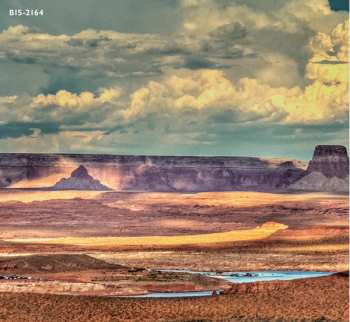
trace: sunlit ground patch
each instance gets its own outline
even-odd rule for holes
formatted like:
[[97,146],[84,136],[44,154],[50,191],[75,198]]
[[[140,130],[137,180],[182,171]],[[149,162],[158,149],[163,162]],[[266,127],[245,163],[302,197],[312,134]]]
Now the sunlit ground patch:
[[134,237],[77,237],[51,238],[16,239],[12,239],[7,241],[22,243],[59,244],[69,245],[90,246],[156,246],[179,246],[186,245],[209,244],[223,243],[241,241],[247,241],[264,239],[270,236],[274,233],[280,230],[286,229],[289,227],[279,223],[269,222],[253,229],[241,230],[237,230],[226,232],[206,234],[192,235],[168,236],[156,236]]
[[33,191],[20,191],[16,190],[12,191],[7,190],[6,192],[0,192],[0,202],[5,202],[14,201],[28,203],[35,201],[60,200],[58,199],[67,200],[77,198],[88,199],[92,199],[98,197],[102,193],[98,191],[77,191],[79,190],[73,191],[74,190],[66,191],[47,191],[43,190]]

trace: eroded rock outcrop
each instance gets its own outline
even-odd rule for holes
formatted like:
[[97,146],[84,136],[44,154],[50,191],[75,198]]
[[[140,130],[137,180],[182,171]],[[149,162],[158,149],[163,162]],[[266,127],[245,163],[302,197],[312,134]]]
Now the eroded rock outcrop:
[[316,146],[312,160],[309,163],[307,170],[308,173],[318,172],[322,174],[328,178],[337,177],[341,179],[346,178],[349,174],[349,160],[346,148],[340,145],[319,145]]
[[301,179],[290,185],[290,189],[305,191],[315,191],[332,192],[343,193],[349,191],[349,160],[345,146],[333,145],[320,145],[315,148],[313,158],[309,163],[306,173]]
[[102,184],[97,180],[90,176],[86,168],[81,165],[76,169],[72,172],[70,178],[63,178],[52,187],[53,190],[94,190],[103,191],[110,190],[108,187]]

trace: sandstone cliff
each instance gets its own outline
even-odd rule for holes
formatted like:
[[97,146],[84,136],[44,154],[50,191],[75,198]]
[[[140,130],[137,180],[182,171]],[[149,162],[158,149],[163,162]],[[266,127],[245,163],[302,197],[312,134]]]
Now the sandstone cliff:
[[[0,187],[23,188],[50,188],[60,181],[58,188],[72,187],[78,189],[91,186],[95,190],[104,190],[101,186],[117,190],[150,191],[181,191],[185,192],[246,190],[255,191],[276,191],[295,190],[343,192],[346,187],[349,169],[348,158],[345,146],[316,146],[314,155],[308,167],[302,161],[275,159],[265,159],[250,157],[182,157],[160,156],[135,156],[56,154],[0,154]],[[89,172],[83,184],[81,178],[60,179],[67,178],[78,166],[82,166]],[[95,180],[96,187],[91,180]]]
[[304,177],[292,184],[291,183],[290,189],[305,191],[313,191],[336,192],[343,193],[349,191],[349,160],[345,146],[333,145],[320,145],[315,148],[313,157],[309,164]]
[[320,145],[316,146],[312,160],[309,163],[307,170],[308,173],[317,172],[321,173],[328,178],[337,177],[342,179],[347,177],[349,174],[349,160],[346,148],[344,146],[336,145]]
[[71,172],[81,165],[85,167],[91,176],[103,185],[116,190],[161,191],[219,191],[242,190],[267,191],[283,189],[301,177],[305,171],[303,163],[276,159],[264,159],[249,157],[185,157],[153,156],[124,156],[102,155],[10,154],[0,154],[0,186],[15,188],[50,187],[56,184],[60,179],[69,177]]

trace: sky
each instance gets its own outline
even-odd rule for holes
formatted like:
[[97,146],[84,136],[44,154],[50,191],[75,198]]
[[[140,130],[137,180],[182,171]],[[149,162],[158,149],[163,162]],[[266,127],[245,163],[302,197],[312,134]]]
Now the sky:
[[[263,0],[74,0],[2,0],[0,4],[0,152],[132,154],[143,155],[186,155],[284,157],[306,160],[310,159],[316,144],[348,144],[348,2],[344,0]],[[11,17],[8,9],[43,8],[45,15],[36,17]]]

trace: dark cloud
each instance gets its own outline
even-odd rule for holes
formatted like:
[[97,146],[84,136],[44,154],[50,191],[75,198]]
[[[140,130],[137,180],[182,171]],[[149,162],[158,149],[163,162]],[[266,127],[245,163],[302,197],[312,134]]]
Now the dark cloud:
[[168,124],[161,122],[162,126],[152,126],[153,122],[144,120],[133,127],[119,127],[106,135],[100,144],[114,152],[123,154],[127,151],[132,154],[179,155],[210,155],[276,157],[296,158],[307,161],[311,159],[314,148],[317,144],[341,144],[348,145],[346,137],[347,130],[345,125],[341,124],[326,126],[327,130],[323,132],[321,126],[279,125],[278,124],[267,126],[261,123],[240,124],[242,123],[226,124],[205,123],[205,131],[203,127],[203,119],[197,119],[184,124],[174,122]]
[[332,10],[337,11],[349,11],[349,1],[347,0],[329,0],[330,5],[332,9]]
[[195,70],[200,69],[219,69],[225,67],[207,58],[203,57],[193,56],[188,56],[190,57],[186,57],[184,62],[182,66],[179,67],[184,68]]
[[[337,143],[346,144],[347,120],[341,121],[343,110],[332,101],[331,110],[327,104],[325,117],[320,113],[321,124],[311,124],[318,117],[305,113],[306,121],[299,117],[292,126],[285,116],[294,111],[291,105],[286,113],[284,101],[299,95],[301,100],[291,100],[292,104],[300,104],[304,109],[304,86],[311,83],[305,76],[305,66],[310,60],[310,41],[317,32],[329,34],[336,24],[344,20],[345,14],[337,12],[329,13],[323,17],[324,1],[317,7],[317,0],[312,0],[315,10],[300,0],[291,1],[279,0],[208,0],[186,9],[181,0],[66,0],[58,1],[36,0],[3,0],[0,4],[0,29],[22,24],[32,28],[17,27],[2,35],[0,47],[0,110],[2,121],[0,128],[1,148],[7,144],[7,149],[21,149],[10,142],[17,142],[28,146],[26,139],[34,138],[41,142],[38,149],[77,152],[133,153],[138,154],[293,156],[308,160],[315,144]],[[45,17],[29,18],[10,18],[7,13],[8,7],[43,7],[46,11]],[[100,88],[122,88],[122,96],[102,103],[98,100]],[[329,3],[334,10],[345,10],[341,1],[333,0]],[[133,102],[136,113],[130,117],[123,118],[123,111],[129,109]],[[344,62],[326,59],[315,63],[336,65]],[[54,96],[64,89],[68,95],[51,100],[47,95]],[[81,92],[91,92],[86,99],[94,103],[81,102]],[[39,93],[47,103],[32,102]],[[58,140],[60,145],[51,148],[50,144]],[[89,142],[83,145],[80,140],[83,136]],[[321,109],[322,102],[311,102]],[[195,74],[199,72],[208,72],[201,77]],[[70,105],[67,100],[79,101]],[[289,91],[296,86],[295,92]]]
[[24,122],[9,122],[11,123],[1,124],[0,127],[0,139],[13,138],[17,138],[25,136],[29,136],[33,135],[36,131],[36,129],[40,131],[40,134],[55,134],[60,132],[58,123],[46,123]]
[[68,41],[68,43],[69,45],[74,47],[74,46],[78,47],[85,46],[89,48],[96,48],[100,46],[102,46],[112,40],[110,38],[101,36],[102,37],[100,37],[93,39],[84,40],[76,39],[72,39]]
[[244,5],[259,11],[264,11],[277,10],[282,8],[286,5],[286,1],[284,0],[266,0],[262,1],[250,0],[216,0],[216,3],[224,7],[228,7],[234,5],[232,4],[239,5]]
[[0,61],[0,68],[1,72],[0,77],[0,96],[22,95],[26,93],[30,94],[34,94],[39,92],[41,88],[47,84],[49,76],[41,65],[31,64],[17,63],[13,61]]
[[6,58],[10,61],[12,61],[16,63],[27,64],[33,64],[37,63],[37,59],[34,57],[24,57],[17,53],[8,53]]
[[107,81],[103,75],[99,72],[95,72],[93,71],[82,73],[80,69],[76,68],[62,66],[53,68],[47,67],[45,70],[49,76],[49,79],[47,83],[39,89],[39,92],[45,94],[56,94],[59,90],[66,89],[72,92],[79,93],[83,91],[95,91],[97,88],[105,86]]
[[[162,33],[174,31],[178,25],[181,18],[181,15],[176,1],[168,1],[150,0],[146,1],[134,0],[67,0],[54,1],[40,0],[2,0],[0,3],[0,29],[4,29],[11,25],[20,24],[24,24],[44,30],[50,33],[59,34],[65,33],[70,34],[89,28],[97,29],[114,30],[122,32],[151,33]],[[45,16],[41,17],[28,17],[22,18],[9,17],[8,12],[9,8],[43,8],[45,11]]]
[[233,41],[237,39],[242,39],[246,37],[247,33],[247,28],[239,22],[234,22],[236,23],[226,24],[225,25],[218,27],[218,28],[211,32],[211,34],[214,38],[215,39],[223,38],[225,40],[229,40]]

